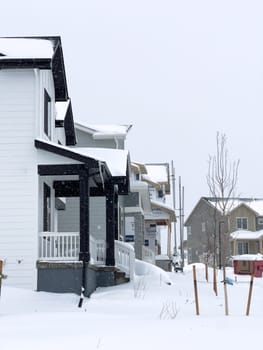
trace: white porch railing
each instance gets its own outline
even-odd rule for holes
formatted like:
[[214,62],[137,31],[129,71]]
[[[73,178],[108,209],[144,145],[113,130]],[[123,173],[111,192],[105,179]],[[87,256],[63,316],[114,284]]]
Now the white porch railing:
[[104,265],[106,260],[106,242],[103,240],[96,240],[94,237],[90,236],[90,247],[91,263],[96,265]]
[[123,242],[115,240],[115,263],[116,267],[120,269],[122,271],[132,280],[134,279],[135,265],[135,256],[134,249],[130,244]]
[[39,260],[79,260],[79,232],[41,232],[39,235]]
[[142,260],[155,265],[155,255],[153,251],[147,247],[146,246],[142,246]]
[[[41,232],[39,235],[39,260],[56,261],[79,261],[79,252],[80,244],[78,232]],[[134,278],[135,258],[134,248],[129,244],[115,240],[115,266],[125,273],[131,280]],[[90,262],[95,265],[105,265],[106,259],[106,242],[103,240],[97,240],[90,236],[90,250],[91,258]]]

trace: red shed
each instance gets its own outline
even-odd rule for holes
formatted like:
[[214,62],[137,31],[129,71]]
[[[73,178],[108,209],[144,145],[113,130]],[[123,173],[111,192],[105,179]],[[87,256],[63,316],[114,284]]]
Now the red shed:
[[249,275],[253,274],[255,278],[256,277],[262,277],[263,269],[263,255],[259,254],[255,255],[251,255],[245,254],[244,255],[234,256],[233,259],[234,273],[236,274],[245,275]]

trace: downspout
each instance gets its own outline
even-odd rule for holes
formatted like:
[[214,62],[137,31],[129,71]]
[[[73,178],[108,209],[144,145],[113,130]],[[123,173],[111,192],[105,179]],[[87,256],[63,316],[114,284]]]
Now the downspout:
[[[33,69],[35,80],[35,119],[35,138],[39,137],[40,124],[41,116],[40,95],[40,83],[39,70],[35,68],[36,69]],[[41,216],[41,207],[39,204],[39,200],[38,195],[35,200],[36,200],[35,205],[37,209],[37,214],[35,218],[36,221],[35,224],[37,228],[37,233],[35,236],[34,245],[35,243],[35,249],[36,255],[35,253],[36,262],[38,259],[39,235],[40,228],[39,219]],[[34,289],[37,290],[38,270],[39,269],[34,269],[33,280]],[[39,176],[40,175],[36,174],[37,178],[37,186],[39,190]],[[37,164],[37,154],[35,154],[35,160]]]
[[119,149],[119,145],[117,137],[115,136],[114,138],[116,146],[116,149]]

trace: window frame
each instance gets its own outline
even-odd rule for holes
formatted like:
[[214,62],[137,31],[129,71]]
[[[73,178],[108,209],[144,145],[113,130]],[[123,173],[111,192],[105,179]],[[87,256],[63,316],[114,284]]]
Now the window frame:
[[249,243],[246,241],[238,241],[237,244],[238,255],[248,254],[249,250]]
[[[236,228],[239,230],[248,230],[248,218],[246,217],[236,217]],[[238,223],[240,220],[240,226]],[[244,222],[246,222],[246,225],[244,225]],[[245,226],[247,227],[244,227]]]

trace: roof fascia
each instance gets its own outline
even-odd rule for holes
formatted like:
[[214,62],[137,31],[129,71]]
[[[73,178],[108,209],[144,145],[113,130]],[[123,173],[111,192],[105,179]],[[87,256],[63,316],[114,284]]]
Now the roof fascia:
[[58,155],[79,161],[90,166],[91,167],[95,168],[99,168],[99,162],[96,160],[71,151],[70,149],[63,148],[46,142],[39,140],[35,140],[35,146],[37,149],[41,149],[51,153],[54,153]]

